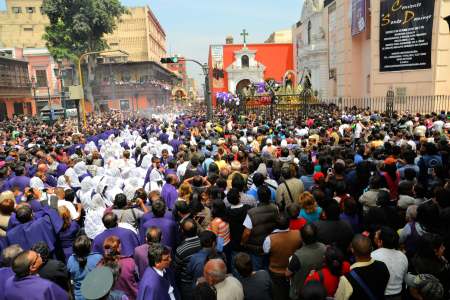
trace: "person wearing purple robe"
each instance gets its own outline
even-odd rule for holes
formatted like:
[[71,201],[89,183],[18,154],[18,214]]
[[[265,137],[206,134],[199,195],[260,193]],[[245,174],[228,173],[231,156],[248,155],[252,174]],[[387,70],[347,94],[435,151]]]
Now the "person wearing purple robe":
[[11,277],[13,277],[15,274],[11,267],[13,261],[15,257],[23,251],[21,247],[17,245],[11,245],[3,250],[2,253],[1,257],[0,278],[0,299],[5,299],[5,284],[7,280]]
[[7,279],[5,283],[5,299],[10,300],[62,300],[69,299],[68,294],[60,287],[56,284],[40,277],[36,275],[42,263],[42,259],[40,258],[39,254],[33,251],[25,251],[16,256],[12,264],[12,269],[16,275]]
[[44,241],[49,247],[50,252],[54,253],[62,249],[56,249],[55,247],[57,239],[57,236],[61,230],[62,226],[62,220],[56,212],[52,212],[52,208],[47,208],[43,209],[39,217],[34,218],[32,208],[26,204],[19,206],[16,210],[15,219],[20,223],[7,231],[7,244],[9,245],[18,244],[25,250],[31,249],[34,244],[40,241]]
[[162,188],[161,195],[162,199],[165,201],[166,205],[169,210],[173,210],[174,205],[175,203],[178,199],[178,192],[176,188],[177,182],[178,180],[176,176],[172,174],[167,176],[166,181]]
[[163,201],[157,200],[152,204],[152,210],[154,217],[142,225],[140,232],[140,240],[142,244],[145,243],[145,236],[147,229],[154,226],[159,228],[162,232],[162,238],[161,243],[166,246],[170,247],[171,249],[175,249],[177,238],[177,225],[175,221],[164,217],[166,210],[166,206]]
[[66,207],[62,206],[58,208],[59,213],[63,220],[63,225],[62,229],[59,234],[59,237],[61,244],[62,249],[64,253],[65,259],[66,263],[71,255],[72,255],[73,251],[72,245],[80,229],[80,227],[77,222],[71,219],[70,211]]
[[68,165],[62,162],[60,162],[57,167],[56,170],[56,177],[59,177],[65,174],[66,170],[69,168]]
[[177,153],[179,148],[179,147],[182,143],[179,139],[177,135],[174,135],[172,140],[168,143],[172,146],[173,150],[173,153]]
[[[156,218],[155,217],[152,211],[149,212],[144,214],[141,219],[140,222],[139,232],[142,228],[142,225],[146,223],[148,221],[154,218]],[[175,221],[174,217],[172,213],[168,211],[166,211],[164,215],[164,219],[165,218]]]
[[162,245],[160,244],[153,244],[148,252],[149,264],[139,284],[137,300],[166,300],[181,299],[175,284],[174,276],[170,268],[171,258],[170,250]]
[[146,269],[148,266],[148,250],[153,244],[157,244],[161,243],[162,234],[161,230],[157,227],[150,227],[146,232],[146,243],[142,245],[135,248],[134,254],[134,258],[136,265],[138,269],[139,277],[142,278]]
[[5,184],[5,188],[7,189],[11,189],[15,187],[18,187],[21,192],[24,192],[26,187],[30,187],[30,177],[24,175],[25,170],[23,167],[19,166],[14,169],[14,171],[15,175],[10,178]]
[[169,140],[169,136],[166,132],[166,131],[165,127],[163,130],[162,128],[162,132],[159,136],[159,140],[160,140],[162,144],[167,144]]
[[114,213],[110,212],[103,215],[102,221],[106,229],[106,230],[95,237],[93,241],[93,252],[99,253],[103,255],[104,251],[103,248],[103,244],[106,238],[113,235],[118,237],[121,243],[121,251],[122,255],[127,256],[132,256],[136,247],[139,246],[139,240],[137,235],[131,230],[119,227],[118,226],[118,217]]

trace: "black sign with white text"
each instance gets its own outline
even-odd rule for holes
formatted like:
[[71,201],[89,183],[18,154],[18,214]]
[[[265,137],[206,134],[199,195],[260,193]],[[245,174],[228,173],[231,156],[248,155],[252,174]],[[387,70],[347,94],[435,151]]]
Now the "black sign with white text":
[[431,68],[431,56],[434,4],[435,0],[380,0],[380,72],[422,69],[427,69]]

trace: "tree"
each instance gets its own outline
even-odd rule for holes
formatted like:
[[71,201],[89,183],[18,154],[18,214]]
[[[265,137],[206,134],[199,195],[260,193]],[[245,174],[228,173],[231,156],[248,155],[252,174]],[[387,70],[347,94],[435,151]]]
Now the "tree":
[[[44,0],[43,5],[43,12],[49,17],[50,25],[46,27],[44,37],[47,46],[52,56],[56,59],[66,58],[76,62],[82,53],[100,51],[107,48],[107,44],[104,39],[104,35],[112,33],[115,29],[121,15],[128,12],[126,8],[122,6],[119,0]],[[91,86],[93,82],[95,70],[95,56],[88,57],[86,90],[88,99],[93,101]]]

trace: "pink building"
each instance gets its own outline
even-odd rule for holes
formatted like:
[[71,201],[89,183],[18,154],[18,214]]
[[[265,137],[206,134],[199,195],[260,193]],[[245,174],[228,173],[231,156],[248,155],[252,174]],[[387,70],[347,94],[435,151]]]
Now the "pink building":
[[386,96],[387,90],[393,90],[397,96],[423,96],[450,95],[450,41],[449,26],[444,19],[450,12],[450,2],[433,0],[405,0],[400,2],[393,0],[305,0],[301,18],[293,28],[294,54],[294,62],[298,78],[302,78],[306,74],[310,74],[313,87],[321,97],[373,97]]

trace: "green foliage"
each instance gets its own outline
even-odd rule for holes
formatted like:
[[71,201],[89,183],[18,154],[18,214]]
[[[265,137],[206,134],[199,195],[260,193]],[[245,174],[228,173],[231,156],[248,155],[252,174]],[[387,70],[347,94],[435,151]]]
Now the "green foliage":
[[103,38],[105,34],[112,33],[116,27],[116,23],[122,14],[127,13],[127,9],[121,5],[120,0],[44,0],[43,5],[43,10],[50,20],[50,25],[46,27],[46,31],[44,35],[48,49],[54,58],[67,58],[74,60],[82,54],[87,52],[103,50],[108,46]]

